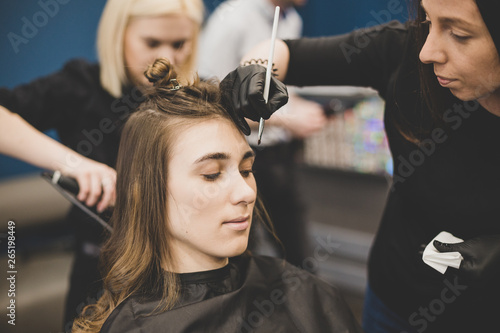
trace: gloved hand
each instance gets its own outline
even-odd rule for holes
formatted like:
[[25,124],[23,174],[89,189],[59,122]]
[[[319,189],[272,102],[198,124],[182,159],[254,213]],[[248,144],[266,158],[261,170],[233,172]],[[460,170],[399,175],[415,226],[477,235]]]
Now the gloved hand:
[[487,235],[483,236],[479,236],[457,244],[445,244],[434,240],[433,244],[439,252],[460,252],[464,259],[462,261],[457,273],[472,282],[489,282],[495,279],[500,279],[500,235]]
[[260,65],[254,64],[253,65],[241,66],[232,71],[221,81],[220,86],[222,93],[222,104],[230,114],[234,121],[246,136],[250,134],[250,129],[244,117],[255,121],[259,121],[261,117],[267,119],[288,101],[288,93],[285,85],[275,78],[271,76],[268,104],[265,103],[263,95],[265,82],[266,68]]

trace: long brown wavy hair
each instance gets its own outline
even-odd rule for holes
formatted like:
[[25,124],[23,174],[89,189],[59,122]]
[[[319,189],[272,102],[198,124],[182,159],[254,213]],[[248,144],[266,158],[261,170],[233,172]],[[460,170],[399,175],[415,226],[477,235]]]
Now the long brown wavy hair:
[[[112,311],[130,295],[162,295],[161,301],[154,312],[166,311],[174,306],[180,295],[180,287],[177,275],[165,270],[171,260],[168,241],[167,214],[167,177],[169,160],[176,134],[187,126],[199,123],[208,119],[226,119],[232,121],[230,116],[221,105],[221,93],[216,83],[202,82],[197,78],[191,83],[180,86],[182,82],[167,59],[158,59],[144,74],[155,85],[145,93],[146,100],[125,124],[120,143],[117,164],[117,199],[111,222],[114,230],[101,251],[101,263],[104,280],[104,291],[97,303],[86,307],[80,317],[75,320],[72,332],[98,332]],[[258,197],[255,208],[256,220],[264,221],[267,229],[275,236],[274,229]]]

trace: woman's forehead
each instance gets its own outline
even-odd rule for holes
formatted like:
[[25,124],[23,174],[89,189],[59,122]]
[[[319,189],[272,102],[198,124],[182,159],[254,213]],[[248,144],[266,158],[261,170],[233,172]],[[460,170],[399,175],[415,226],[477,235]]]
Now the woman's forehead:
[[478,21],[482,21],[481,15],[477,6],[474,0],[422,0],[421,3],[422,7],[428,15],[434,16],[431,20],[439,20],[447,22],[454,22],[462,24],[478,25]]
[[160,40],[167,39],[165,40],[176,39],[187,39],[191,38],[195,30],[195,24],[187,15],[176,14],[174,15],[146,16],[133,17],[128,24],[129,27],[133,27],[139,31],[137,32],[144,37],[156,38]]
[[177,135],[172,148],[173,158],[181,158],[186,162],[194,163],[202,157],[208,154],[219,153],[225,154],[232,159],[239,160],[251,149],[243,135],[230,120],[220,118],[218,119],[213,119],[197,122],[179,129],[179,135]]

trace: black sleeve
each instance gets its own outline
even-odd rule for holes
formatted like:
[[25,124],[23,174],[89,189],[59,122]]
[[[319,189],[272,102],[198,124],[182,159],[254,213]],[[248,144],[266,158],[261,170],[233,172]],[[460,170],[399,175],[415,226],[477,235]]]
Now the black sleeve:
[[312,38],[306,38],[285,41],[290,51],[290,60],[285,83],[291,85],[303,86],[324,85],[346,85],[370,87],[377,90],[383,95],[391,75],[402,61],[403,49],[407,36],[407,27],[396,20],[386,24],[364,29],[356,30],[348,34],[330,37]]
[[42,131],[53,128],[60,128],[68,125],[68,122],[76,121],[77,117],[77,110],[87,103],[92,99],[93,91],[96,84],[93,71],[98,71],[97,65],[92,65],[82,60],[74,60],[67,63],[62,70],[42,78],[37,79],[27,84],[21,85],[11,90],[6,88],[0,88],[0,104],[13,112],[18,114],[36,128]]

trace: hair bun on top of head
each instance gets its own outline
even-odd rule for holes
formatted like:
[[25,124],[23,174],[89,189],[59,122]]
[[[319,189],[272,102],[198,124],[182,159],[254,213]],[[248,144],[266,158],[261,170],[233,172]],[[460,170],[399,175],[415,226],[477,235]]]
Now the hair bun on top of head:
[[148,67],[144,74],[150,83],[151,82],[156,87],[170,88],[172,90],[177,90],[181,88],[181,86],[177,80],[177,74],[169,60],[165,58],[160,58],[155,60],[153,64]]

